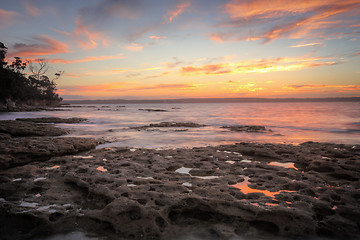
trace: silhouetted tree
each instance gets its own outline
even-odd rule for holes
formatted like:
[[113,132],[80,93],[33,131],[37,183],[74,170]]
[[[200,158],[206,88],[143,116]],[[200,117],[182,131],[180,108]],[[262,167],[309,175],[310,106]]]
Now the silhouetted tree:
[[29,67],[32,74],[28,77],[23,74],[23,70],[27,67],[28,63],[27,61],[23,61],[20,57],[15,57],[15,59],[9,66],[5,59],[7,48],[0,42],[0,99],[7,101],[9,98],[13,101],[18,101],[27,103],[36,101],[37,100],[46,100],[47,104],[54,101],[60,102],[62,99],[55,93],[56,89],[56,85],[54,81],[60,77],[63,72],[55,73],[55,77],[51,80],[45,74],[48,70],[47,62],[43,59],[38,60],[38,66],[31,63]]

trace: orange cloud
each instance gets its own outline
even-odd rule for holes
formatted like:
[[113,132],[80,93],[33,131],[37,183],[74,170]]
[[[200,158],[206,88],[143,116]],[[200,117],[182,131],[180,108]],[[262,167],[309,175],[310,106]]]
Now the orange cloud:
[[49,37],[50,36],[44,35],[39,35],[33,38],[35,42],[36,43],[29,44],[21,43],[17,43],[12,47],[14,48],[14,52],[10,52],[10,56],[30,57],[39,56],[49,55],[62,53],[66,53],[68,52],[68,48],[67,44],[58,41]]
[[12,25],[16,22],[16,18],[20,15],[17,12],[0,9],[0,28],[4,28],[8,27]]
[[168,11],[166,15],[165,14],[166,22],[172,22],[174,18],[181,14],[181,13],[185,11],[186,8],[190,6],[190,2],[185,2],[185,3],[177,5],[175,10],[172,10]]
[[102,33],[95,31],[91,31],[89,26],[84,25],[80,19],[78,19],[74,22],[76,23],[76,27],[74,31],[74,36],[76,41],[79,45],[79,46],[85,50],[93,49],[97,47],[100,43],[105,46],[107,45],[107,41],[106,37]]
[[161,89],[188,89],[195,88],[195,86],[194,85],[186,84],[160,84],[151,86],[138,87],[131,89],[134,90],[144,90]]
[[63,75],[69,77],[78,78],[82,75],[77,74],[69,73],[64,72],[66,73],[63,73]]
[[190,66],[182,67],[179,71],[184,75],[211,75],[226,74],[249,73],[263,73],[267,72],[290,71],[295,71],[303,69],[324,66],[328,66],[333,65],[337,63],[334,59],[328,58],[306,56],[300,57],[281,58],[271,59],[254,59],[238,62],[213,64],[209,64],[200,66]]
[[62,63],[66,64],[71,63],[78,63],[83,62],[96,61],[111,60],[118,59],[122,59],[125,57],[121,54],[117,54],[119,55],[111,56],[91,56],[81,59],[68,60],[62,59],[52,59],[48,60],[51,61],[53,63]]
[[158,36],[152,35],[154,36],[149,36],[150,39],[163,39],[168,37],[165,36]]
[[142,51],[144,47],[143,45],[135,43],[131,43],[133,44],[124,47],[124,49],[126,49],[130,51],[136,51],[134,52]]
[[113,83],[101,84],[84,86],[78,86],[62,87],[69,90],[70,91],[90,92],[105,91],[117,91],[123,89],[126,84],[125,82],[117,82]]
[[190,89],[195,88],[195,86],[191,84],[161,84],[148,86],[132,87],[126,86],[129,84],[125,82],[116,82],[114,83],[103,84],[84,86],[66,86],[61,89],[66,90],[66,92],[109,92],[130,91],[155,90],[156,89]]
[[323,45],[323,43],[309,43],[305,44],[299,44],[291,46],[288,46],[294,48],[305,47],[319,45]]
[[353,91],[356,90],[360,90],[360,85],[328,85],[324,84],[320,85],[306,84],[302,85],[289,85],[284,87],[284,88],[297,89],[308,89],[325,88],[335,88],[345,90],[349,90]]
[[49,28],[52,30],[56,32],[64,35],[69,36],[71,35],[71,33],[59,30],[54,28]]
[[23,4],[24,2],[24,6],[27,13],[31,16],[35,17],[40,15],[40,10],[34,5],[29,2],[31,1],[24,1]]
[[[271,28],[265,32],[251,33],[245,35],[247,31],[231,31],[224,33],[210,34],[210,39],[218,42],[225,41],[230,41],[253,40],[262,39],[267,43],[279,38],[285,38],[296,39],[306,37],[314,37],[314,33],[318,37],[323,37],[324,34],[332,34],[329,30],[336,28],[347,28],[351,27],[347,21],[356,25],[357,21],[355,19],[351,20],[345,18],[350,16],[357,16],[360,12],[360,4],[359,0],[347,0],[341,1],[333,0],[323,1],[319,0],[307,1],[298,1],[276,0],[270,2],[266,0],[255,0],[249,1],[233,0],[225,5],[225,11],[229,14],[232,19],[231,23],[219,25],[222,26],[243,27],[252,23],[256,27],[261,25],[262,30],[264,27]],[[286,24],[279,24],[278,18],[286,19]],[[346,17],[341,19],[336,17],[341,14]]]

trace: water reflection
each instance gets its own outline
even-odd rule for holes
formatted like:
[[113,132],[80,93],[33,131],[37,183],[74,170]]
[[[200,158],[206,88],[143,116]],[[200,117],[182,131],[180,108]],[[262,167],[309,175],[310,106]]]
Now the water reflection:
[[246,176],[242,176],[244,177],[244,181],[230,186],[237,188],[242,192],[245,194],[254,193],[261,193],[273,199],[275,199],[275,195],[277,195],[284,192],[297,192],[295,191],[285,190],[281,190],[276,192],[272,192],[267,190],[262,190],[250,188],[248,185],[250,184],[249,181],[250,178]]
[[289,162],[285,163],[277,162],[271,162],[266,165],[268,165],[277,166],[287,168],[291,168],[297,170],[299,169],[295,167],[294,164],[295,163]]

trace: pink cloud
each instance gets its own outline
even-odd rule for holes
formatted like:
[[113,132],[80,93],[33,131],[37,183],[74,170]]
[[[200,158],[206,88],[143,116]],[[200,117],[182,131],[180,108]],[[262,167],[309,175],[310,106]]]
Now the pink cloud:
[[190,2],[185,2],[181,4],[178,4],[174,10],[172,10],[168,11],[166,15],[165,14],[166,22],[172,22],[175,17],[176,17],[185,11],[186,8],[190,6]]
[[62,59],[52,59],[48,60],[51,61],[53,63],[62,63],[66,64],[71,63],[77,63],[93,61],[98,61],[111,60],[118,59],[122,59],[125,57],[121,54],[117,54],[119,55],[109,56],[91,56],[81,59],[68,60]]
[[91,27],[84,24],[82,22],[79,18],[76,21],[76,27],[73,34],[75,38],[75,40],[79,45],[82,49],[87,50],[96,48],[99,44],[99,43],[105,46],[108,44],[106,36],[102,33],[97,31],[94,31],[90,29]]
[[[258,32],[236,31],[230,31],[210,34],[210,39],[218,42],[229,41],[256,40],[261,39],[266,43],[270,42],[276,39],[283,38],[294,39],[320,37],[333,34],[329,30],[337,28],[351,28],[351,26],[356,26],[356,19],[350,19],[347,17],[360,15],[360,2],[357,0],[345,0],[341,1],[333,0],[323,1],[319,0],[309,1],[298,1],[276,0],[270,2],[266,0],[255,0],[249,1],[237,0],[234,0],[224,5],[225,11],[229,14],[232,21],[226,24],[219,24],[218,27],[239,27],[252,26],[252,29],[258,30]],[[283,24],[284,21],[277,21],[280,19],[286,19],[287,23]],[[339,18],[340,14],[343,18]],[[268,30],[263,31],[264,28]]]
[[39,8],[38,8],[33,4],[29,1],[23,1],[24,6],[27,13],[31,16],[35,17],[40,15],[40,11]]
[[290,46],[288,46],[293,48],[306,47],[319,45],[323,45],[323,43],[308,43],[304,44],[299,44]]
[[131,43],[133,44],[124,47],[124,49],[128,49],[126,50],[138,52],[143,50],[144,46],[140,44],[135,43]]
[[20,15],[17,12],[5,10],[4,9],[0,9],[0,28],[4,28],[8,27],[12,25],[16,22],[16,18]]
[[23,43],[16,43],[13,47],[14,51],[12,51],[8,54],[11,56],[30,57],[42,56],[62,53],[66,53],[68,52],[68,48],[67,44],[61,42],[51,38],[49,36],[45,35],[39,35],[35,37],[32,38],[35,40],[34,43],[27,44]]
[[54,28],[49,28],[52,30],[63,35],[70,36],[71,36],[71,33],[64,31],[59,30]]
[[165,36],[158,36],[152,35],[154,36],[149,36],[150,39],[163,39],[168,37]]
[[227,62],[215,64],[208,64],[197,66],[188,66],[180,68],[180,73],[184,75],[211,75],[228,74],[251,73],[280,72],[278,71],[295,71],[303,69],[324,66],[330,66],[341,62],[333,60],[335,59],[328,58],[305,56],[299,57],[290,57],[270,59],[254,59],[246,60],[238,62]]

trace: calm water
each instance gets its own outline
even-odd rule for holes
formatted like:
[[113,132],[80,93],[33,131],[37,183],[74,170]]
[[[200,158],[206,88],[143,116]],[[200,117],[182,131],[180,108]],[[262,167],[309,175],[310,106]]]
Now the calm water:
[[[64,118],[75,117],[81,117],[89,119],[87,123],[75,124],[57,124],[60,126],[74,129],[70,136],[93,137],[101,137],[112,142],[99,147],[118,146],[145,147],[152,148],[187,147],[226,144],[243,141],[259,142],[286,143],[298,144],[307,141],[312,141],[355,144],[360,144],[360,102],[338,102],[334,103],[241,103],[161,104],[133,104],[121,105],[117,104],[97,105],[72,105],[81,107],[62,108],[69,111],[6,113],[0,114],[0,120],[26,117],[60,117]],[[186,122],[192,122],[208,125],[201,128],[191,128],[186,131],[177,131],[185,128],[176,129],[162,128],[151,131],[129,129],[129,127],[147,125],[151,123],[158,123],[163,121]],[[259,133],[233,132],[220,127],[225,125],[263,125],[273,132]],[[150,112],[138,110],[145,109],[163,109],[169,112]]]

